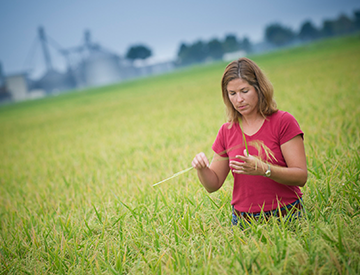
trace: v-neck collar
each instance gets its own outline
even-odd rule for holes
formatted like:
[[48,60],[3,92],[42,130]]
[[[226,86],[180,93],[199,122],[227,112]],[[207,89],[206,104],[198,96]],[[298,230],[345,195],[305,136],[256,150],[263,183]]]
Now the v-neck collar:
[[[253,137],[257,135],[259,133],[260,133],[265,124],[267,120],[267,118],[265,118],[258,130],[253,134],[251,135],[249,135],[244,132],[245,135],[252,138]],[[236,126],[239,132],[242,134],[242,131],[240,127],[239,123],[235,123],[237,124]]]

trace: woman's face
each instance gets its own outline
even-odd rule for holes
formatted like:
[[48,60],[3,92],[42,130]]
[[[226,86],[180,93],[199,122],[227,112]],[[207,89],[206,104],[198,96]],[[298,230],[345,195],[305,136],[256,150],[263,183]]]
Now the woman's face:
[[247,81],[240,78],[238,78],[229,82],[227,86],[228,96],[234,108],[243,116],[247,116],[251,115],[258,114],[258,95],[255,88],[248,83]]

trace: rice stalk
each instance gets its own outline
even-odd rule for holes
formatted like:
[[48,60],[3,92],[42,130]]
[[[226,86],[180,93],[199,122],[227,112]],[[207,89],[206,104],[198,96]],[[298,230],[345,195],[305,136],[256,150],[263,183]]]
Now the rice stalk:
[[167,181],[176,177],[189,171],[193,169],[195,167],[190,167],[188,168],[176,173],[170,177],[163,180],[152,185],[153,186],[155,186]]

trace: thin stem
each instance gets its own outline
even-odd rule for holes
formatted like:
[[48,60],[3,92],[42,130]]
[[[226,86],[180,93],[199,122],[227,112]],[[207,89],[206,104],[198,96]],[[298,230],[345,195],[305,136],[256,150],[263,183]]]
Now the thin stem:
[[249,153],[246,139],[242,126],[242,121],[243,120],[239,119],[239,124],[242,134],[246,149],[247,155],[248,157],[249,155]]
[[190,167],[186,169],[176,173],[172,176],[168,178],[154,184],[152,185],[154,186],[158,185],[162,183],[178,176],[189,171],[195,167]]

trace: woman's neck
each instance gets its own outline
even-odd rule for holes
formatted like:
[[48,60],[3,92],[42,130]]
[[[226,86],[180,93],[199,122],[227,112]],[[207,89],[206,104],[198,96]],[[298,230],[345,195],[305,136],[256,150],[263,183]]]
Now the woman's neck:
[[264,117],[259,113],[255,113],[255,114],[248,116],[242,116],[242,123],[244,124],[251,125],[256,124],[260,122],[262,123],[264,119]]
[[250,116],[243,116],[242,119],[242,126],[243,130],[246,134],[250,136],[256,133],[261,127],[262,126],[265,119],[265,118],[258,113],[257,114]]

